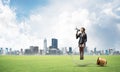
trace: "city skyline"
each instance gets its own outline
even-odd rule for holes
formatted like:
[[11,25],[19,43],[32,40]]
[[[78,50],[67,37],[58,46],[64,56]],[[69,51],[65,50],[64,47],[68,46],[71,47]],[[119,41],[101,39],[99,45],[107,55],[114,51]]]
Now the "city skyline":
[[33,0],[35,1],[29,0],[1,0],[0,3],[0,47],[6,48],[6,47],[18,49],[23,48],[27,48],[32,45],[37,46],[38,46],[43,49],[43,40],[45,37],[48,41],[48,45],[50,45],[50,42],[49,42],[51,38],[55,38],[59,39],[59,45],[58,43],[59,48],[66,47],[71,47],[75,48],[78,47],[78,40],[75,39],[75,35],[76,31],[75,28],[85,27],[88,38],[88,40],[86,44],[87,46],[90,50],[96,47],[101,50],[103,49],[114,48],[117,50],[120,50],[120,45],[119,47],[120,41],[120,1],[118,0],[99,0],[101,1],[96,0],[91,2],[92,1],[86,0],[65,0],[67,1],[61,0]]
[[[38,46],[32,46],[34,45],[28,46],[30,47],[25,49],[23,48],[19,49],[21,50],[14,50],[11,48],[9,48],[5,47],[7,48],[2,48],[1,46],[0,50],[0,55],[71,55],[69,54],[75,55],[79,55],[79,49],[78,48],[66,47],[59,48],[58,46],[59,42],[59,40],[55,38],[51,38],[51,43],[48,47],[48,42],[46,38],[43,40],[43,48],[41,48]],[[101,50],[95,47],[93,50],[91,50],[86,46],[84,49],[85,56],[86,55],[119,55],[120,53],[120,51],[116,50],[115,48],[101,49]]]

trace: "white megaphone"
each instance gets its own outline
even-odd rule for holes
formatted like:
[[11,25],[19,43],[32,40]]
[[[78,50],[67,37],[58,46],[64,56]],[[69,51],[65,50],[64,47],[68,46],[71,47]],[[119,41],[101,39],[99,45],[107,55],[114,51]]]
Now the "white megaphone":
[[76,27],[75,30],[79,31],[81,30]]

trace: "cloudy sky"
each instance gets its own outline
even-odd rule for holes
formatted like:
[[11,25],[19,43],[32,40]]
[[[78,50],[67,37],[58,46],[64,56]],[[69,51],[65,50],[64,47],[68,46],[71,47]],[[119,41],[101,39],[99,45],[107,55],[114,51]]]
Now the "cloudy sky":
[[33,0],[0,0],[0,47],[7,48],[5,47],[17,49],[23,48],[27,48],[31,45],[38,45],[42,50],[43,46],[43,40],[45,37],[48,41],[48,46],[50,46],[51,40],[51,38],[57,38],[59,42],[59,48],[73,46],[71,47],[76,48],[79,41],[75,39],[75,32],[76,34],[75,28],[85,27],[88,38],[87,45],[90,50],[96,47],[100,50],[105,49],[112,48],[116,48],[116,50],[120,50],[120,0],[93,0],[95,1],[87,0]]

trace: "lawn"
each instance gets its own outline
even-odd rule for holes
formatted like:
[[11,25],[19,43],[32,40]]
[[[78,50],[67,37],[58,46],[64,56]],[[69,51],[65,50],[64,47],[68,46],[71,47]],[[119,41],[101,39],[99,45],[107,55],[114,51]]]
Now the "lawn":
[[101,67],[96,65],[96,61],[98,56],[85,56],[85,60],[80,61],[78,56],[70,56],[66,55],[68,56],[0,56],[0,72],[97,72],[95,71],[102,72],[120,72],[120,58],[119,54],[118,56],[107,55],[109,56],[99,56],[105,58],[106,58],[108,62],[107,66]]

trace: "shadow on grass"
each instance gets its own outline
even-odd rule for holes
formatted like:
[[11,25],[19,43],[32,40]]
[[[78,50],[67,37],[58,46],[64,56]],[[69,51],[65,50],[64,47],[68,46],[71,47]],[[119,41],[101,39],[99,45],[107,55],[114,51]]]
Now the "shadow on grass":
[[76,67],[88,67],[88,65],[76,65]]
[[109,67],[107,66],[100,66],[95,64],[89,63],[87,64],[77,64],[73,67]]

